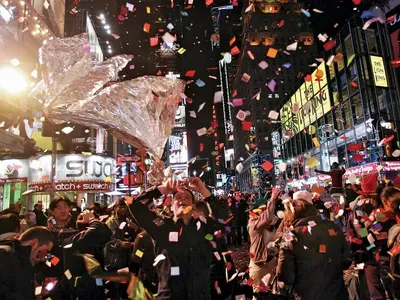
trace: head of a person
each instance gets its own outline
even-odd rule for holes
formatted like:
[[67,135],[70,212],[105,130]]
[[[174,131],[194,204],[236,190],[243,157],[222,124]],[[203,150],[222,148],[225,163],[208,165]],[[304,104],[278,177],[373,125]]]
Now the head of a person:
[[391,209],[391,204],[395,199],[400,198],[400,190],[394,187],[390,186],[390,187],[384,187],[380,194],[380,198],[384,207],[388,208],[386,209]]
[[339,168],[339,164],[336,162],[334,162],[333,164],[332,162],[331,169],[335,169]]
[[286,227],[292,225],[295,220],[300,219],[306,217],[318,215],[318,213],[313,204],[312,199],[312,194],[304,190],[293,193],[293,200],[285,200],[285,208],[283,221]]
[[58,224],[59,223],[64,223],[69,219],[70,215],[70,209],[71,203],[69,199],[65,197],[57,197],[50,203],[49,208],[50,210],[52,215]]
[[9,208],[10,211],[16,214],[19,214],[20,212],[20,207],[16,204],[11,204]]
[[177,192],[174,193],[173,198],[173,202],[172,206],[174,214],[175,215],[173,216],[178,218],[183,216],[187,213],[187,209],[194,204],[195,200],[193,193],[190,190],[180,187]]
[[52,235],[46,227],[38,226],[30,228],[22,234],[19,238],[19,240],[23,246],[30,246],[31,248],[30,257],[30,261],[33,266],[39,262],[40,262],[45,260],[46,256],[51,250],[54,244],[54,240]]
[[35,226],[37,224],[36,219],[36,215],[33,211],[29,211],[24,214],[24,219],[26,220],[27,224],[31,226]]
[[236,201],[240,201],[241,200],[241,196],[242,196],[240,192],[236,191],[234,194],[234,197]]
[[126,217],[128,213],[128,210],[127,205],[124,198],[123,197],[119,199],[118,199],[115,204],[114,206],[114,210],[117,217],[121,219]]
[[38,201],[35,205],[35,209],[37,207],[38,210],[42,211],[43,209],[43,205],[42,200],[38,200]]
[[194,204],[193,209],[192,215],[194,219],[198,219],[201,217],[202,217],[206,218],[210,216],[210,211],[208,206],[206,202],[202,201],[199,201]]
[[0,234],[15,232],[18,233],[20,232],[20,221],[17,215],[13,213],[8,213],[6,214],[0,215]]
[[398,221],[400,221],[400,197],[395,199],[391,202],[391,209],[390,209],[396,216]]

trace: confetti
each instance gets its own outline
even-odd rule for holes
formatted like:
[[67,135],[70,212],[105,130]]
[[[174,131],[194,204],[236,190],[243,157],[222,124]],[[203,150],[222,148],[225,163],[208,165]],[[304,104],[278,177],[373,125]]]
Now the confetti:
[[150,31],[151,25],[149,23],[145,23],[143,27],[143,31],[147,33],[151,32]]
[[131,12],[135,11],[134,10],[134,5],[128,2],[126,4],[126,8]]
[[251,78],[252,77],[248,74],[246,73],[245,72],[242,76],[241,80],[244,82],[247,82],[245,83],[249,82],[249,81]]
[[205,237],[206,240],[211,241],[212,241],[214,237],[213,236],[212,234],[207,234]]
[[190,117],[195,118],[197,117],[196,112],[194,111],[189,111],[189,113]]
[[69,281],[72,277],[71,273],[69,269],[67,269],[64,273],[64,274]]
[[165,256],[164,254],[159,254],[155,259],[153,265],[154,266],[155,266],[161,261],[167,258]]
[[214,98],[214,103],[220,103],[222,102],[222,98],[223,94],[222,96],[222,91],[217,91],[216,93],[215,91]]
[[16,58],[12,59],[10,62],[13,66],[17,67],[16,66],[20,65],[20,61]]
[[46,0],[43,4],[43,6],[45,7],[46,11],[50,6],[49,2]]
[[186,49],[184,48],[180,48],[178,51],[178,53],[182,55],[182,54],[186,52]]
[[275,80],[273,78],[272,81],[271,79],[267,85],[269,89],[273,92],[274,92],[277,84]]
[[236,55],[240,54],[240,51],[238,47],[237,46],[233,47],[230,51],[231,55],[235,56]]
[[298,46],[298,42],[297,41],[287,46],[286,49],[288,51],[296,51]]
[[170,232],[169,235],[169,242],[178,242],[178,232]]
[[268,68],[269,65],[268,64],[266,61],[261,61],[258,65],[260,68],[264,70],[264,69]]
[[202,136],[206,134],[207,134],[207,130],[204,126],[203,128],[197,130],[197,132],[198,136]]
[[266,161],[260,166],[267,172],[269,172],[274,167],[272,163],[270,161]]
[[276,120],[278,119],[279,113],[273,110],[272,109],[269,113],[268,117],[271,119]]
[[199,87],[204,87],[205,85],[205,83],[200,79],[199,78],[196,82],[196,85]]
[[171,276],[179,276],[180,274],[180,270],[178,266],[173,266],[175,267],[171,267]]
[[271,47],[271,49],[270,47],[267,53],[267,57],[274,58],[276,58],[278,51],[277,49]]
[[244,111],[240,110],[239,110],[236,116],[236,118],[242,121],[244,121],[247,115]]
[[50,261],[53,266],[55,266],[59,263],[60,259],[58,257],[54,256],[53,257]]

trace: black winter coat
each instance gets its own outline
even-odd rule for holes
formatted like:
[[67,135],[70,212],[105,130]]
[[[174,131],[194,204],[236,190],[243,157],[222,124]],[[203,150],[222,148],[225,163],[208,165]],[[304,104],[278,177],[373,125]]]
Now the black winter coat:
[[[192,219],[190,223],[186,226],[181,219],[175,223],[172,219],[162,218],[157,216],[148,209],[147,204],[152,203],[152,199],[159,198],[161,194],[158,189],[152,189],[141,194],[130,207],[132,215],[139,225],[146,230],[156,243],[156,255],[162,254],[167,258],[158,262],[157,267],[156,265],[159,278],[158,299],[191,300],[210,300],[210,271],[211,261],[213,254],[213,243],[206,239],[206,235],[213,237],[213,229],[201,221]],[[171,235],[178,235],[178,242],[169,241]],[[211,195],[212,200],[206,199],[209,201],[218,201]]]
[[36,299],[34,289],[34,277],[35,279],[34,269],[30,261],[31,246],[22,246],[18,240],[11,240],[6,242],[2,242],[0,248],[0,300],[32,300]]
[[[287,285],[292,285],[297,300],[337,300],[348,299],[347,292],[345,288],[343,277],[343,270],[350,266],[349,252],[348,245],[343,234],[338,226],[331,221],[323,220],[317,215],[298,219],[293,222],[293,240],[284,242],[279,254],[277,270],[278,280],[283,282]],[[308,227],[311,220],[317,224],[311,228],[311,235]]]

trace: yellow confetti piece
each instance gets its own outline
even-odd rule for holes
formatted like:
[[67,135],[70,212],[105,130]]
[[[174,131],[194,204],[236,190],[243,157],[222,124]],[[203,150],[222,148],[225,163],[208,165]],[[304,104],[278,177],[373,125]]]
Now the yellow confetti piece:
[[69,269],[65,271],[64,274],[67,278],[69,281],[72,277],[72,275]]
[[211,234],[207,234],[205,237],[206,240],[211,241],[213,240],[213,235]]
[[144,253],[138,249],[137,250],[135,253],[135,255],[139,257],[140,258],[142,258]]
[[149,14],[151,13],[151,9],[148,5],[146,8],[146,13]]
[[180,48],[178,51],[178,53],[182,55],[182,54],[186,52],[186,49],[184,48]]
[[184,209],[183,213],[186,214],[190,213],[192,210],[192,206],[189,206]]

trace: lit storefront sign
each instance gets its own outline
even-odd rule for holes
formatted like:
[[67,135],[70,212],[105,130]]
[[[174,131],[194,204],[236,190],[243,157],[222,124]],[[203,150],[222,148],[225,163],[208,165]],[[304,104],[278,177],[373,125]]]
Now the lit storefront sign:
[[187,134],[185,131],[183,132],[173,132],[169,138],[169,160],[170,164],[186,163],[188,160],[187,138]]
[[26,159],[12,159],[0,161],[0,184],[11,183],[24,182],[28,182],[29,170],[29,161]]
[[[113,158],[94,155],[88,156],[73,154],[71,155],[57,155],[56,162],[56,174],[53,187],[55,191],[107,191],[111,190],[114,183],[113,172],[115,168],[115,161]],[[37,192],[46,192],[46,187],[51,183],[51,155],[44,155],[34,159],[34,168],[30,167],[29,178],[29,188]]]
[[185,128],[186,126],[186,117],[185,106],[179,106],[176,112],[175,119],[175,124],[174,128]]
[[384,62],[382,57],[374,56],[371,55],[370,58],[371,59],[372,71],[373,72],[375,85],[379,87],[388,87],[387,79],[386,74]]
[[[325,63],[321,63],[319,66],[311,75],[310,81],[305,81],[301,86],[282,107],[280,111],[280,119],[282,126],[282,132],[289,138],[300,132],[331,110],[330,99],[325,71]],[[290,132],[290,134],[285,134],[285,132]]]
[[[346,169],[346,173],[344,175],[345,178],[347,178],[351,175],[359,176],[368,174],[372,174],[377,172],[378,162],[373,162],[375,163],[371,163],[360,166],[350,168]],[[382,162],[381,165],[382,168],[382,172],[395,171],[400,171],[400,162],[388,161],[386,162]],[[328,175],[322,175],[317,177],[321,181],[326,181],[331,179],[332,178]]]

